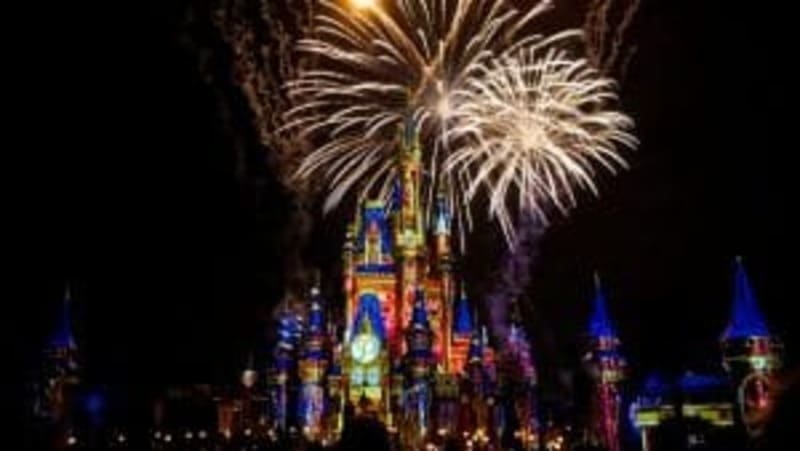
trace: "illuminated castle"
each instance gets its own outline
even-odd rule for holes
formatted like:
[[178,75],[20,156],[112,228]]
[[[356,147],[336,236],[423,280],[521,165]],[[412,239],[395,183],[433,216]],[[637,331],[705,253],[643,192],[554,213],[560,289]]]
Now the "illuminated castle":
[[[527,339],[518,324],[512,325],[502,370],[510,374],[500,378],[486,329],[479,324],[477,312],[465,295],[464,287],[456,288],[449,207],[445,196],[436,196],[431,221],[426,221],[421,194],[421,153],[415,131],[408,129],[403,135],[397,166],[397,177],[391,202],[367,201],[360,206],[356,219],[348,228],[343,251],[343,287],[345,302],[341,319],[325,317],[331,310],[314,289],[301,316],[286,308],[279,321],[278,339],[273,356],[270,383],[273,423],[278,430],[297,428],[311,441],[335,442],[350,419],[367,416],[381,421],[407,449],[420,449],[430,442],[456,439],[477,445],[500,442],[502,437],[510,437],[530,449],[535,441],[536,426],[533,392],[536,380]],[[497,397],[515,397],[511,409],[502,409]],[[344,324],[340,331],[332,324]]]

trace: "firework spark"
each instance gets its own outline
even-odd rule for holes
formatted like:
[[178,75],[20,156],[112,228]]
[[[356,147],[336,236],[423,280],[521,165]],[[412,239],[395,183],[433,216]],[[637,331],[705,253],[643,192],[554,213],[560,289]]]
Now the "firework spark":
[[447,156],[443,169],[465,181],[464,202],[470,204],[479,192],[484,191],[489,200],[489,214],[498,221],[510,244],[515,241],[514,213],[543,215],[550,205],[565,212],[576,204],[576,189],[588,189],[596,194],[595,167],[604,167],[612,172],[626,164],[617,151],[618,147],[636,148],[637,140],[629,132],[633,125],[630,117],[607,107],[616,100],[615,81],[597,75],[597,71],[584,59],[574,59],[565,49],[534,47],[495,59],[480,68],[463,89],[453,94],[452,128],[448,133],[447,140],[458,143]]
[[472,75],[471,70],[490,59],[543,40],[543,36],[523,33],[526,26],[551,6],[551,1],[529,0],[524,9],[517,9],[506,0],[399,0],[376,2],[359,2],[358,8],[349,8],[340,1],[322,0],[311,37],[300,41],[300,49],[316,58],[318,65],[287,84],[291,96],[299,101],[286,117],[285,130],[305,136],[317,136],[324,144],[307,156],[298,173],[303,179],[322,175],[332,189],[326,203],[326,209],[333,208],[350,192],[356,189],[365,194],[388,196],[396,154],[398,128],[410,115],[428,151],[424,157],[429,180],[425,191],[431,196],[438,177],[442,150],[442,119],[449,111],[451,93],[462,88]]

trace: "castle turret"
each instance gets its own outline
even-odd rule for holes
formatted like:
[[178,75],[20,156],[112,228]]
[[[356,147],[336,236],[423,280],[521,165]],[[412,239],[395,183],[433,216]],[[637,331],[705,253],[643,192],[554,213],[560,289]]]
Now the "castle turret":
[[536,396],[536,386],[537,382],[535,368],[531,353],[529,340],[522,323],[522,318],[518,300],[511,302],[508,332],[501,354],[500,389],[502,394],[503,424],[503,444],[510,449],[532,449],[537,445],[538,437],[538,430]]
[[67,285],[60,308],[54,332],[44,350],[44,365],[41,386],[42,390],[36,403],[35,412],[54,427],[53,444],[54,449],[62,449],[73,426],[80,381],[80,369],[78,357],[78,348],[73,332],[71,310],[73,306],[70,288]]
[[619,451],[621,446],[619,426],[621,415],[620,385],[625,375],[626,363],[619,350],[620,341],[612,324],[608,312],[605,297],[601,286],[599,277],[595,274],[595,288],[594,311],[591,317],[588,334],[587,352],[584,357],[584,362],[594,383],[591,405],[590,435],[593,440],[600,443],[609,451]]
[[435,250],[435,263],[436,269],[435,274],[439,284],[439,301],[437,306],[441,311],[438,337],[442,343],[438,343],[437,358],[442,362],[444,373],[451,373],[454,305],[455,297],[454,293],[455,289],[453,277],[453,268],[451,242],[451,223],[450,214],[445,194],[442,190],[437,196],[433,224],[433,235]]
[[287,430],[291,416],[291,411],[294,405],[292,398],[293,377],[296,367],[295,363],[297,327],[296,318],[288,307],[288,303],[285,303],[278,319],[276,343],[273,352],[272,366],[270,370],[270,378],[269,382],[270,392],[271,415],[275,429],[282,431]]
[[764,424],[764,417],[770,404],[773,386],[773,376],[781,367],[781,343],[771,334],[758,306],[744,267],[741,258],[737,258],[735,271],[733,301],[731,319],[721,338],[723,365],[736,386],[737,402],[739,409],[739,419],[753,437],[759,435]]
[[325,398],[324,383],[329,360],[326,345],[326,326],[322,301],[319,289],[315,287],[311,293],[311,298],[307,318],[307,327],[299,364],[299,375],[301,386],[300,400],[298,412],[299,420],[306,438],[312,441],[321,441],[324,426]]
[[433,370],[434,360],[432,351],[433,335],[431,330],[425,303],[425,294],[420,288],[415,291],[415,301],[412,311],[411,320],[406,329],[406,346],[407,350],[404,361],[406,371],[405,398],[403,404],[404,412],[402,424],[405,446],[414,449],[421,449],[432,425],[431,410],[433,395]]
[[484,445],[491,441],[494,430],[494,420],[495,402],[491,378],[486,366],[486,343],[482,328],[474,325],[470,341],[460,394],[461,400],[459,408],[459,423],[458,428],[463,437],[467,439],[468,443],[475,443]]

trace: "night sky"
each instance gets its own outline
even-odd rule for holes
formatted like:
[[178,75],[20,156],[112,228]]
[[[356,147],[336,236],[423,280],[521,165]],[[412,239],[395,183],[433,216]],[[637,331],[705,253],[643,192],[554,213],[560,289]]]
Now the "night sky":
[[[194,54],[187,48],[183,5],[164,2],[148,6],[137,3],[128,9],[111,5],[76,14],[80,21],[54,20],[56,34],[28,57],[47,67],[30,78],[45,96],[33,98],[21,114],[39,125],[27,131],[27,142],[35,148],[21,190],[32,195],[23,203],[31,237],[20,265],[29,270],[18,304],[23,363],[31,365],[53,322],[67,280],[76,299],[78,335],[89,381],[143,387],[185,382],[233,382],[250,349],[263,347],[266,317],[283,293],[284,230],[289,199],[259,152],[249,153],[243,174],[213,93],[203,81]],[[576,342],[587,321],[593,270],[602,273],[614,319],[636,373],[718,368],[717,340],[725,325],[731,296],[733,256],[742,255],[771,327],[785,339],[790,358],[800,351],[794,290],[796,233],[789,231],[794,166],[789,161],[797,145],[790,90],[789,29],[782,28],[779,10],[751,11],[726,2],[679,0],[645,0],[632,42],[639,48],[624,84],[623,104],[636,120],[642,148],[630,156],[631,171],[602,181],[603,198],[585,201],[570,218],[557,220],[542,242],[532,272],[528,319],[543,368],[570,367],[577,359]],[[334,260],[341,239],[327,227],[318,227],[312,258],[325,266]],[[473,278],[484,274],[482,253],[467,260]]]

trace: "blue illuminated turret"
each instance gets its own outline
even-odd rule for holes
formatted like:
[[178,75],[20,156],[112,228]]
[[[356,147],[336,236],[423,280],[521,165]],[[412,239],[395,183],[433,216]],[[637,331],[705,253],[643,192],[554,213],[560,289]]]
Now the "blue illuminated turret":
[[618,336],[612,324],[608,313],[606,299],[601,284],[599,276],[595,273],[595,287],[594,310],[591,317],[589,327],[589,335],[594,338],[610,338]]
[[50,346],[55,349],[65,349],[74,350],[77,348],[72,329],[71,305],[72,303],[70,286],[66,286],[64,297],[61,307],[59,318],[59,322],[53,335],[50,342]]
[[471,314],[471,310],[468,299],[465,292],[462,290],[461,296],[457,302],[455,311],[454,332],[455,335],[468,336],[473,333],[473,319]]
[[619,351],[620,341],[610,319],[603,290],[601,286],[599,276],[595,273],[595,286],[594,309],[589,324],[587,349],[583,359],[585,365],[594,384],[591,406],[590,432],[592,439],[600,443],[607,449],[611,451],[617,451],[621,449],[619,424],[621,415],[621,397],[618,385],[623,381],[626,371],[626,362]]
[[771,335],[763,316],[759,310],[755,296],[752,290],[741,258],[737,258],[735,266],[733,302],[731,319],[721,338],[723,365],[737,390],[738,417],[752,436],[758,436],[763,431],[765,414],[770,408],[774,386],[773,376],[782,366],[782,343]]
[[734,290],[732,310],[730,321],[723,334],[723,339],[726,340],[750,337],[766,337],[770,335],[769,330],[761,312],[754,294],[751,288],[749,280],[741,258],[737,258],[734,279]]

